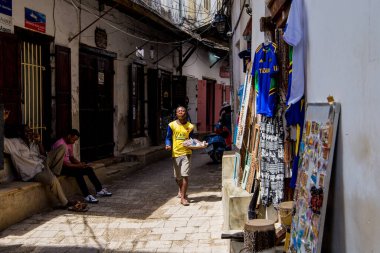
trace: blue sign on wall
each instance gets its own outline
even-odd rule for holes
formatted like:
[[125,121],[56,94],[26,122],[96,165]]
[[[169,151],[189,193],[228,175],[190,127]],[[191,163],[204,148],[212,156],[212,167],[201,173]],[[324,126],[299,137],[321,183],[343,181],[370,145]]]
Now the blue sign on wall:
[[12,0],[0,0],[0,13],[3,14],[10,16],[12,16]]
[[36,31],[45,33],[46,31],[46,18],[45,14],[32,10],[28,8],[25,8],[25,27]]

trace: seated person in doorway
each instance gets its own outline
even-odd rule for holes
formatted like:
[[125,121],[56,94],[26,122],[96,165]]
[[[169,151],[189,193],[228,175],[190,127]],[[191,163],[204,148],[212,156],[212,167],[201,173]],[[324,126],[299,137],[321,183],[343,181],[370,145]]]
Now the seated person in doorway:
[[[72,211],[88,211],[85,204],[72,201],[68,201],[56,176],[52,172],[61,169],[65,152],[64,148],[60,148],[46,154],[39,134],[34,132],[26,125],[21,125],[10,128],[9,126],[5,132],[4,145],[4,152],[10,155],[13,164],[19,175],[23,181],[35,181],[46,185],[52,195],[58,199],[60,203],[59,208],[67,208]],[[10,112],[5,111],[4,114],[4,120],[6,120]]]
[[73,144],[79,139],[80,135],[79,131],[75,129],[71,129],[66,135],[66,136],[60,139],[53,144],[52,149],[54,150],[64,146],[65,154],[63,162],[63,166],[61,174],[68,176],[76,177],[75,178],[80,188],[86,202],[91,203],[98,203],[98,199],[97,199],[90,193],[83,176],[87,175],[89,179],[95,188],[96,192],[96,196],[101,197],[105,197],[112,196],[112,193],[103,188],[93,169],[89,164],[81,162],[74,157],[73,152]]

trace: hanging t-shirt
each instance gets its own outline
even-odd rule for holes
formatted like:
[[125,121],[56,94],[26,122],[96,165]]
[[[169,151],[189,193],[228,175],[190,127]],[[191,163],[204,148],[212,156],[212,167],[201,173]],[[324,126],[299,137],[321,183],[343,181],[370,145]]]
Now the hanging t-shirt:
[[[299,161],[299,147],[301,139],[305,112],[305,100],[303,96],[300,100],[293,104],[289,104],[286,109],[285,116],[288,126],[296,126],[296,142],[295,146],[293,162],[292,167],[292,175],[290,185],[291,188],[295,188],[298,173]],[[290,47],[289,54],[289,68],[288,83],[288,87],[292,85],[293,65],[293,47]],[[288,89],[287,97],[289,97],[289,93],[290,89]]]
[[276,106],[277,100],[277,86],[275,78],[275,74],[279,72],[279,68],[277,64],[277,59],[276,55],[277,45],[274,43],[269,43],[267,46],[263,43],[256,49],[252,71],[252,75],[254,76],[255,89],[256,93],[256,110],[257,114],[261,114],[268,117],[273,117]]
[[303,22],[304,24],[303,15],[303,0],[293,0],[290,9],[285,31],[283,38],[289,45],[293,46],[293,69],[291,83],[288,87],[287,105],[293,104],[297,102],[301,99],[304,94],[304,87],[305,83],[304,76],[304,48],[303,39],[304,33]]
[[[300,125],[302,129],[304,120],[305,108],[305,102],[303,97],[301,97],[298,101],[292,104],[288,104],[286,110],[285,116],[287,125]],[[293,47],[290,47],[289,54],[289,68],[288,83],[288,87],[291,87],[292,86],[293,66]],[[290,94],[290,89],[288,88],[287,98],[287,101]]]
[[248,48],[248,50],[241,51],[238,55],[240,59],[243,59],[243,72],[246,73],[247,67],[249,63],[251,60],[251,52]]
[[189,121],[185,124],[178,124],[176,120],[170,122],[167,129],[167,135],[165,141],[166,145],[171,146],[172,146],[172,157],[179,157],[185,155],[192,154],[192,150],[182,145],[184,141],[192,137],[193,133],[194,126]]

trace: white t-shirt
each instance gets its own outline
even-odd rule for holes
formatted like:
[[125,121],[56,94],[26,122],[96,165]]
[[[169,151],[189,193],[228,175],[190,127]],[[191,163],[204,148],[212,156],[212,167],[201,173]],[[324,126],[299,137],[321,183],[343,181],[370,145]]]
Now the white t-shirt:
[[293,47],[293,65],[292,76],[289,99],[288,98],[287,105],[294,104],[300,100],[304,94],[304,88],[305,84],[304,71],[304,29],[303,25],[304,21],[303,0],[293,0],[290,9],[287,21],[286,29],[283,37],[286,42]]
[[43,170],[45,158],[44,156],[40,155],[38,145],[31,142],[30,149],[22,139],[18,138],[4,138],[4,152],[11,155],[11,159],[15,168],[23,181],[27,181],[31,179]]

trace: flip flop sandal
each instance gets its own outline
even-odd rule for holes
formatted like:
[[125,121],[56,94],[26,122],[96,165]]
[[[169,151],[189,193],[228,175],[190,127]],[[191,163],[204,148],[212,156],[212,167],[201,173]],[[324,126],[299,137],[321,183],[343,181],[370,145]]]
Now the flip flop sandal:
[[69,212],[70,211],[77,212],[87,212],[88,210],[87,205],[83,203],[78,202],[80,203],[78,203],[72,206],[68,207]]
[[181,205],[185,206],[189,206],[191,204],[187,201],[183,202],[181,200],[180,204],[181,202]]
[[86,209],[88,205],[85,203],[78,201],[77,205],[81,207],[79,208]]
[[78,200],[74,201],[70,201],[69,203],[69,207],[70,206],[78,205],[78,207],[80,206],[82,208],[86,208],[88,205],[85,203]]

